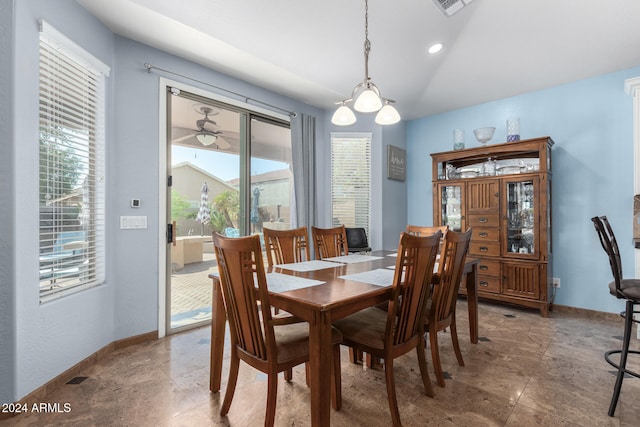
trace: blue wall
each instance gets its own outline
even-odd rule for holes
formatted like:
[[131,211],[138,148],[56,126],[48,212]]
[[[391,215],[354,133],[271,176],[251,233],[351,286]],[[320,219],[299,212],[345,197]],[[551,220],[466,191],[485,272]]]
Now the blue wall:
[[490,144],[506,141],[506,118],[520,117],[522,139],[549,135],[555,142],[553,149],[553,273],[562,280],[554,302],[558,304],[607,312],[621,311],[621,304],[609,295],[606,285],[612,280],[607,258],[598,241],[590,217],[606,214],[614,227],[621,248],[622,260],[628,274],[633,274],[634,259],[632,240],[633,182],[633,117],[632,98],[624,92],[624,80],[640,75],[640,67],[593,78],[411,121],[407,124],[408,174],[408,218],[411,223],[427,224],[432,222],[431,153],[452,150],[453,128],[465,128],[467,147],[479,146],[473,135],[473,129],[486,126],[496,126],[496,132]]

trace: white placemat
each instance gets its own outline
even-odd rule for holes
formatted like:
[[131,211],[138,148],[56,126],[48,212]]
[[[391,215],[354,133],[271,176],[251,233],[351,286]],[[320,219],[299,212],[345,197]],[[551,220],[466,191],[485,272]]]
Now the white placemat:
[[394,275],[394,271],[388,269],[382,268],[380,269],[372,270],[364,272],[351,274],[338,277],[342,279],[356,281],[360,282],[367,283],[379,286],[390,286],[393,282]]
[[[439,263],[437,262],[434,264],[434,268],[433,272],[436,273],[438,272],[439,267]],[[395,266],[388,266],[385,268],[395,270]]]
[[326,282],[298,277],[280,273],[267,273],[266,275],[267,283],[269,291],[278,293],[322,284]]
[[335,262],[331,262],[320,260],[311,260],[297,263],[293,263],[276,265],[276,267],[292,271],[305,272],[325,269],[330,268],[336,268],[342,265]]
[[326,258],[323,260],[334,262],[344,263],[348,264],[364,262],[381,259],[384,257],[376,256],[365,255],[355,254],[350,254],[350,255],[334,257],[330,258]]

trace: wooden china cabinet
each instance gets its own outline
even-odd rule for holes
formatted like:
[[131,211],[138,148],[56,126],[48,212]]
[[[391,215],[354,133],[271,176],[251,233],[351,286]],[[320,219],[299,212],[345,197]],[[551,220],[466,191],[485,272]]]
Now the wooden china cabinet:
[[552,176],[551,159],[553,141],[549,136],[521,141],[486,145],[473,148],[431,154],[433,162],[433,201],[435,225],[448,225],[451,230],[459,231],[473,227],[472,238],[469,249],[469,256],[479,259],[479,297],[539,309],[542,316],[547,317],[552,298],[551,180]]

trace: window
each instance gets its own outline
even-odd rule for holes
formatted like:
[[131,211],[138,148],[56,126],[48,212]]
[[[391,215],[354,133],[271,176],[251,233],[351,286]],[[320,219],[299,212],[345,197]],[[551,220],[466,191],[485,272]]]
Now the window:
[[331,143],[331,193],[332,215],[332,226],[338,226],[343,224],[347,227],[364,227],[369,235],[370,204],[371,150],[371,134],[356,134],[349,136],[341,134],[340,136],[332,136]]
[[104,158],[104,130],[105,80],[109,72],[108,68],[46,23],[40,21],[39,116],[39,279],[41,302],[102,283],[105,275]]

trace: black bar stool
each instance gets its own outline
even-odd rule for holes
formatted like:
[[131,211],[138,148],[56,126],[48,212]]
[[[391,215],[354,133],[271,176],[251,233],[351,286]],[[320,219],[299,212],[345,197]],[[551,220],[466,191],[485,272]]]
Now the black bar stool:
[[[617,298],[626,300],[626,310],[620,313],[625,320],[624,327],[624,333],[622,349],[607,351],[604,356],[607,362],[618,370],[614,391],[610,405],[608,415],[613,418],[625,374],[631,375],[640,378],[640,374],[626,369],[627,358],[628,354],[640,354],[640,351],[629,350],[633,323],[640,323],[632,316],[640,311],[634,310],[636,304],[640,304],[640,279],[623,279],[621,259],[615,236],[606,216],[599,216],[592,219],[603,248],[608,255],[614,279],[609,285],[609,292]],[[612,354],[620,354],[619,363],[614,362],[611,358]]]

